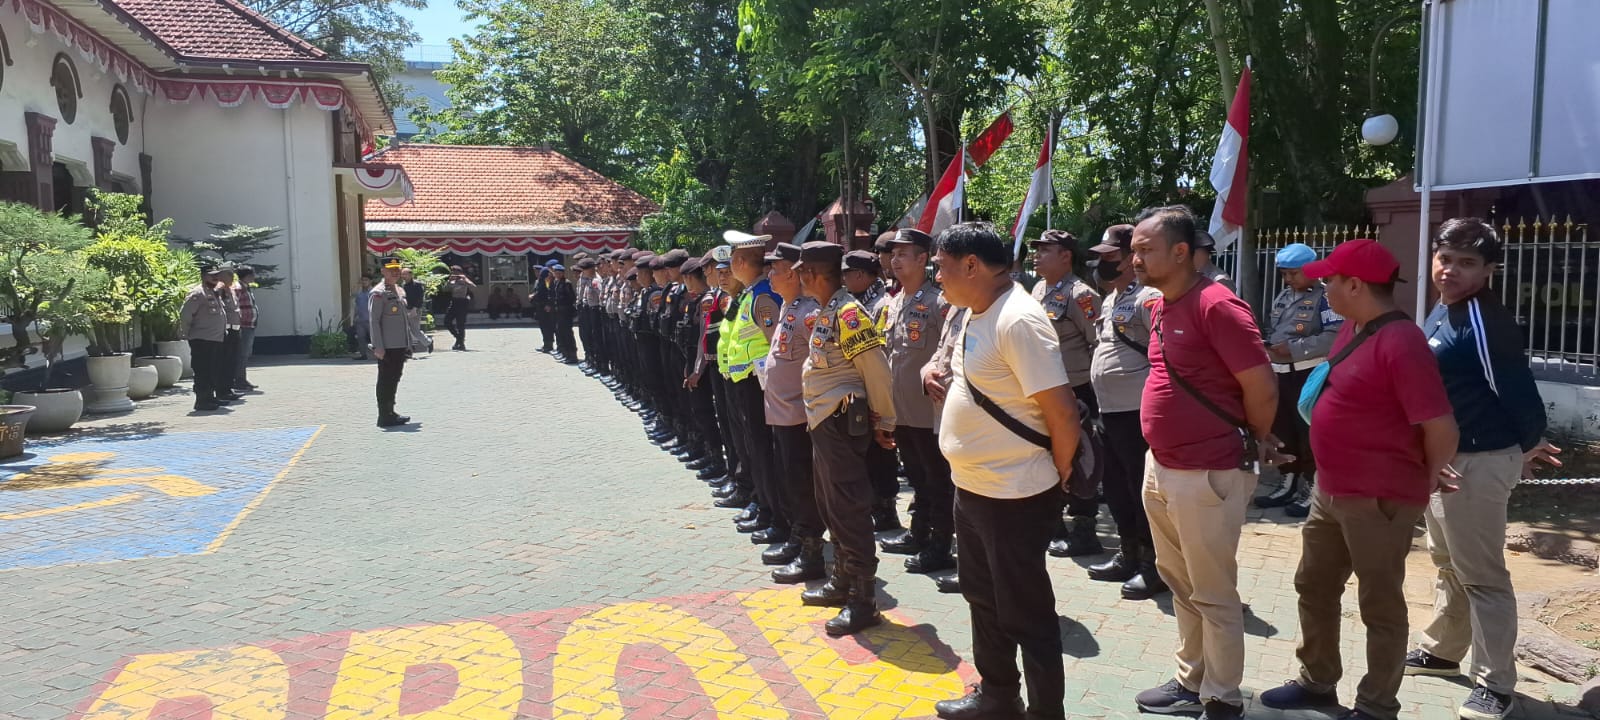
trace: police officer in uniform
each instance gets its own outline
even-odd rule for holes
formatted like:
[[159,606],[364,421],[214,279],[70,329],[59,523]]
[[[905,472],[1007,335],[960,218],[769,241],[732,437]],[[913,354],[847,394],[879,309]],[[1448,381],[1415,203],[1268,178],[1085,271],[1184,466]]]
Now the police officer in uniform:
[[884,551],[912,555],[903,564],[909,573],[930,573],[955,567],[952,551],[954,487],[950,467],[938,445],[935,404],[923,388],[922,369],[932,359],[941,342],[945,319],[950,309],[940,289],[928,280],[926,270],[934,239],[916,229],[899,230],[889,244],[892,249],[890,267],[902,290],[890,299],[883,313],[888,357],[893,379],[893,401],[896,413],[895,445],[903,456],[908,480],[915,494],[910,509],[910,531],[881,544]]
[[597,311],[600,301],[602,282],[597,269],[600,263],[594,259],[585,257],[575,263],[575,268],[579,273],[579,278],[576,284],[577,296],[578,336],[583,348],[583,357],[579,367],[587,375],[597,375],[599,362],[598,343],[596,328]]
[[554,352],[555,348],[554,294],[553,277],[549,270],[549,265],[559,264],[552,260],[548,265],[541,267],[532,291],[529,296],[530,310],[533,312],[540,331],[542,345],[539,351],[548,354]]
[[649,440],[659,447],[671,446],[676,439],[667,423],[664,407],[663,378],[661,366],[657,318],[663,301],[663,288],[659,285],[656,270],[660,268],[660,257],[653,254],[645,254],[635,259],[640,289],[636,296],[632,314],[633,341],[639,370],[642,407],[641,418],[646,421]]
[[698,442],[699,457],[686,463],[686,468],[697,471],[697,478],[709,482],[719,481],[727,475],[720,431],[718,427],[711,381],[704,376],[705,343],[708,325],[716,300],[705,274],[705,265],[710,261],[704,257],[692,257],[680,267],[682,279],[688,290],[686,300],[687,309],[678,327],[679,351],[686,359],[682,384],[688,398],[688,406]]
[[788,243],[779,243],[766,257],[769,282],[783,300],[779,322],[770,345],[765,377],[765,419],[772,429],[780,455],[776,470],[781,479],[790,530],[789,541],[770,549],[762,555],[764,564],[784,565],[772,572],[773,581],[784,584],[796,584],[825,576],[822,535],[824,528],[816,497],[811,440],[808,432],[802,375],[819,304],[802,292],[798,273],[792,268],[800,259],[801,247]]
[[889,274],[883,280],[885,287],[885,293],[892,298],[900,291],[901,285],[893,273],[888,271],[891,266],[894,246],[893,242],[899,231],[895,230],[890,230],[878,235],[873,244],[873,250],[879,261],[879,267]]
[[189,291],[181,310],[179,326],[181,335],[187,340],[190,348],[194,375],[195,412],[212,412],[238,398],[226,387],[222,386],[222,369],[227,323],[227,314],[223,298],[217,289],[220,281],[218,267],[214,264],[202,261],[200,266],[201,282]]
[[[1098,413],[1098,405],[1089,373],[1093,349],[1097,342],[1094,322],[1100,315],[1101,298],[1089,284],[1075,275],[1074,267],[1078,252],[1077,239],[1068,231],[1051,229],[1029,243],[1035,254],[1033,263],[1040,279],[1030,293],[1044,308],[1057,334],[1064,366],[1085,417],[1092,418]],[[1049,554],[1058,557],[1074,557],[1102,553],[1103,549],[1096,532],[1097,500],[1067,493],[1066,514],[1071,520],[1070,525],[1064,522],[1048,549]]]
[[577,346],[573,327],[577,309],[577,292],[572,282],[568,279],[566,269],[562,264],[556,264],[550,268],[553,277],[554,319],[559,360],[565,364],[572,365],[579,364]]
[[1098,403],[1106,453],[1102,477],[1103,492],[1118,530],[1120,549],[1109,561],[1089,567],[1090,578],[1123,583],[1121,595],[1129,599],[1148,599],[1168,590],[1155,567],[1155,554],[1148,519],[1141,500],[1147,447],[1141,427],[1140,409],[1143,387],[1149,374],[1148,349],[1153,327],[1152,310],[1162,297],[1159,291],[1137,283],[1131,262],[1133,226],[1124,224],[1107,228],[1101,242],[1090,250],[1098,256],[1094,274],[1107,291],[1098,320],[1090,374]]
[[[886,284],[882,278],[882,266],[877,253],[862,250],[845,253],[843,269],[844,286],[866,309],[881,333],[886,331],[886,309],[890,298]],[[875,500],[871,511],[874,531],[898,531],[903,529],[897,515],[896,504],[899,489],[898,470],[900,463],[896,450],[872,445],[868,452],[868,472],[872,482]]]
[[1204,230],[1198,230],[1195,237],[1194,254],[1193,258],[1198,273],[1227,288],[1237,295],[1237,288],[1232,278],[1212,262],[1215,251],[1215,239],[1210,233]]
[[772,238],[767,235],[753,235],[729,230],[723,235],[732,248],[731,271],[745,287],[740,296],[733,320],[723,331],[723,341],[729,343],[727,374],[732,383],[731,395],[742,445],[740,457],[747,464],[755,492],[754,503],[736,518],[736,529],[751,534],[769,527],[775,513],[782,512],[781,480],[774,463],[776,450],[770,427],[765,421],[765,397],[756,375],[758,366],[765,363],[779,314],[780,299],[764,275],[765,246]]
[[819,507],[836,545],[834,566],[827,584],[801,594],[803,603],[814,606],[843,607],[839,614],[825,624],[824,631],[833,636],[850,635],[882,622],[875,600],[876,553],[870,512],[875,498],[866,469],[868,445],[893,448],[893,433],[897,423],[892,397],[893,382],[882,335],[868,310],[843,287],[840,246],[825,242],[805,242],[798,265],[804,293],[821,303],[813,330],[809,354],[802,368],[803,390],[812,442]]
[[[930,359],[921,370],[921,378],[925,394],[934,402],[934,434],[938,435],[945,398],[952,380],[952,363],[954,352],[961,339],[968,312],[968,308],[952,307],[947,314],[942,326],[940,340]],[[948,594],[959,594],[961,590],[959,575],[952,573],[935,577],[935,585],[938,592]]]
[[1292,462],[1279,466],[1280,483],[1271,493],[1255,498],[1255,506],[1265,508],[1284,506],[1286,515],[1302,519],[1309,514],[1315,469],[1308,426],[1300,417],[1297,404],[1306,379],[1315,367],[1325,361],[1344,319],[1331,309],[1323,284],[1306,276],[1301,269],[1317,258],[1315,251],[1300,242],[1286,246],[1277,253],[1276,264],[1286,286],[1275,297],[1265,332],[1267,348],[1279,383],[1279,403],[1273,434],[1284,443],[1283,452],[1296,457]]
[[680,325],[688,311],[689,294],[681,276],[681,266],[690,259],[686,250],[676,248],[662,254],[658,280],[663,286],[663,299],[657,317],[667,417],[678,442],[666,449],[683,463],[703,458],[697,430],[693,424],[689,398],[684,384],[687,364],[680,345],[681,335]]
[[[712,254],[719,293],[718,309],[712,315],[716,325],[714,344],[709,345],[714,357],[713,395],[717,410],[719,428],[723,431],[729,473],[728,481],[713,492],[717,499],[714,506],[724,508],[746,508],[755,497],[755,482],[751,472],[751,463],[746,456],[745,435],[733,393],[733,381],[730,369],[734,363],[734,356],[741,352],[734,341],[733,329],[746,287],[731,269],[733,246],[725,244],[713,249]],[[708,328],[708,344],[712,332]]]
[[398,258],[389,257],[382,261],[382,280],[369,292],[370,341],[373,354],[379,362],[376,396],[379,412],[377,423],[381,428],[409,424],[411,419],[395,412],[397,390],[410,349],[411,335],[407,300],[399,279],[402,266]]

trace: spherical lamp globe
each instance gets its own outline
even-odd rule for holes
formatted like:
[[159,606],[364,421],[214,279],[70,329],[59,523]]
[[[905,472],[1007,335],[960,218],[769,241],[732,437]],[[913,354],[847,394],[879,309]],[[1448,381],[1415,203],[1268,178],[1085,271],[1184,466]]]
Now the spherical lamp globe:
[[1363,139],[1368,145],[1379,146],[1387,145],[1397,137],[1399,130],[1398,120],[1392,114],[1383,114],[1371,117],[1365,120],[1361,129]]

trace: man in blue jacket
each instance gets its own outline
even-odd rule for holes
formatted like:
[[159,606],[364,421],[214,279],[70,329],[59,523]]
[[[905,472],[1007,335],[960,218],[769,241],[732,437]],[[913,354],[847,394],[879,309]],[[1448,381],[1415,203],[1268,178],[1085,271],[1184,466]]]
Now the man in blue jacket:
[[1433,618],[1424,631],[1424,642],[1407,656],[1405,674],[1461,675],[1460,661],[1471,647],[1473,692],[1458,712],[1464,720],[1501,720],[1513,708],[1515,679],[1514,649],[1517,633],[1517,606],[1504,558],[1507,501],[1513,488],[1535,459],[1559,465],[1552,457],[1558,450],[1542,439],[1547,425],[1544,407],[1525,356],[1522,329],[1488,284],[1503,258],[1503,246],[1492,227],[1478,218],[1457,218],[1443,223],[1433,242],[1432,281],[1441,298],[1422,326],[1435,356],[1460,430],[1459,451],[1451,465],[1460,474],[1459,492],[1435,494],[1425,515],[1429,548],[1438,571]]

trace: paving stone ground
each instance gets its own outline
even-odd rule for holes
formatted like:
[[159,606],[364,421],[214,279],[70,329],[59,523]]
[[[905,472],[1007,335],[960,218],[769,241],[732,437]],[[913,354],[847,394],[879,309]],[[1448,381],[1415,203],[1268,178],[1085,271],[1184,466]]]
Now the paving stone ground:
[[[819,626],[831,613],[799,606],[796,589],[773,586],[753,547],[689,472],[647,443],[637,421],[599,384],[537,352],[532,329],[501,328],[471,332],[471,353],[442,352],[407,365],[399,407],[421,422],[401,432],[374,428],[373,366],[344,360],[277,362],[251,371],[263,391],[225,413],[194,417],[186,389],[173,390],[120,417],[91,419],[66,436],[29,439],[30,456],[0,465],[0,718],[218,718],[880,718],[932,716],[932,701],[956,695],[976,676],[964,661],[971,642],[963,601],[885,561],[882,594],[892,622],[859,638],[827,640]],[[1090,582],[1081,571],[1091,560],[1051,560],[1067,653],[1068,711],[1073,717],[1132,717],[1132,694],[1170,678],[1175,631],[1168,602],[1123,602],[1114,584]],[[1252,518],[1241,551],[1241,591],[1249,604],[1247,686],[1258,692],[1294,673],[1296,529],[1275,513]],[[1437,677],[1405,680],[1402,718],[1449,720],[1467,689]],[[1524,681],[1524,718],[1569,715],[1573,687]],[[1414,624],[1425,616],[1432,574],[1418,551],[1408,585]],[[1347,699],[1360,672],[1362,633],[1352,610],[1346,612]],[[1252,702],[1250,717],[1280,716]]]

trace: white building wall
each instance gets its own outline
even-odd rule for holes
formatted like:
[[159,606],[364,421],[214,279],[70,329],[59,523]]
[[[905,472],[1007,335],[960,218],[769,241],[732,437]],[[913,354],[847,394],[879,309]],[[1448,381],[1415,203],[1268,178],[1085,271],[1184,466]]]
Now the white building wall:
[[209,223],[280,227],[279,246],[254,261],[278,266],[274,272],[285,281],[275,289],[257,292],[260,314],[259,338],[310,335],[316,331],[319,310],[325,322],[337,322],[342,315],[339,295],[331,114],[299,103],[286,110],[274,110],[254,100],[236,108],[222,108],[209,101],[178,105],[162,102],[151,107],[148,146],[154,158],[154,209],[157,217],[175,219],[175,235],[199,240],[211,234]]
[[[110,112],[112,89],[120,83],[114,74],[102,71],[96,63],[84,59],[77,50],[66,48],[52,32],[35,34],[8,3],[0,3],[0,28],[5,34],[13,63],[5,68],[3,85],[0,89],[0,141],[14,144],[24,160],[29,149],[24,118],[25,112],[36,112],[58,119],[53,139],[53,150],[58,160],[72,160],[93,171],[92,136],[117,140]],[[113,157],[112,170],[137,184],[140,176],[138,156],[144,151],[147,126],[145,112],[147,107],[159,104],[130,84],[123,84],[132,106],[133,116],[128,144],[117,144]],[[50,79],[54,58],[64,52],[77,68],[83,95],[79,100],[77,117],[70,125],[63,120]],[[5,162],[4,171],[27,170]]]

